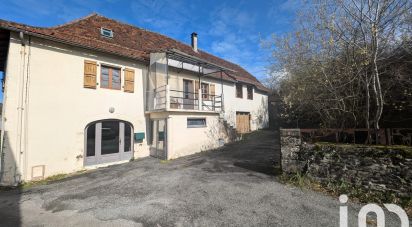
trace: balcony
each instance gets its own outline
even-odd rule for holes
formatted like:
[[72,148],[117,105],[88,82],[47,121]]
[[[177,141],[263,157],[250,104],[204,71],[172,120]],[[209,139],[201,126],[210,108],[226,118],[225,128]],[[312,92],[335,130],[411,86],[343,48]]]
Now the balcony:
[[218,95],[206,94],[202,94],[201,89],[197,92],[191,92],[173,89],[169,89],[169,85],[166,85],[155,89],[154,96],[154,106],[153,110],[175,110],[190,111],[192,110],[210,112],[219,112],[223,110],[223,94]]
[[[229,71],[234,72],[229,69],[225,68],[175,50],[171,50],[164,53],[152,53],[150,61],[148,87],[146,96],[147,100],[146,111],[150,112],[173,111],[183,111],[220,112],[224,110],[224,102],[222,73]],[[213,80],[208,79],[213,76]]]

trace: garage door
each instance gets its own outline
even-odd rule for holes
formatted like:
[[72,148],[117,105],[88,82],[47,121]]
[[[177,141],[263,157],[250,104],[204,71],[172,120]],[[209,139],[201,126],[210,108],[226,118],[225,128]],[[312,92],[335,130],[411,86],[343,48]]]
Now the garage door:
[[238,133],[245,133],[250,132],[250,113],[248,112],[237,112],[236,115],[236,129]]

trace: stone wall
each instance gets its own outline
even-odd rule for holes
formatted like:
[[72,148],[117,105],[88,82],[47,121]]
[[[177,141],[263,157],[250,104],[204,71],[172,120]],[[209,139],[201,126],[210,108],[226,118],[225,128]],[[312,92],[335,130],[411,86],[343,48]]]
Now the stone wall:
[[338,182],[344,182],[375,191],[391,192],[395,193],[399,196],[405,197],[412,196],[412,148],[400,146],[371,146],[348,144],[317,143],[313,144],[303,142],[296,130],[281,130],[281,137],[282,169],[284,173],[291,174],[301,173],[306,175],[315,180],[326,183],[331,181]]

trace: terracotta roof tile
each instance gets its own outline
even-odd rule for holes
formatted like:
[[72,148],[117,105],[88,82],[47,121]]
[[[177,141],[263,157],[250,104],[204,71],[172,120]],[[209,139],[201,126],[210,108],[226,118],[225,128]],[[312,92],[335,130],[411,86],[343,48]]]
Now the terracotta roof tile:
[[[163,35],[110,19],[97,14],[92,14],[83,18],[58,26],[47,28],[35,27],[8,21],[0,20],[0,28],[11,30],[18,30],[28,32],[32,34],[66,43],[94,49],[136,59],[147,62],[149,60],[151,52],[159,52],[174,48],[187,54],[192,55],[221,66],[232,69],[236,73],[226,74],[222,75],[225,80],[238,81],[255,85],[259,90],[268,91],[254,76],[238,65],[212,55],[206,52],[200,50],[196,52],[188,45]],[[100,36],[100,27],[111,29],[114,33],[113,38],[108,38]],[[220,78],[220,75],[210,75],[213,77]]]

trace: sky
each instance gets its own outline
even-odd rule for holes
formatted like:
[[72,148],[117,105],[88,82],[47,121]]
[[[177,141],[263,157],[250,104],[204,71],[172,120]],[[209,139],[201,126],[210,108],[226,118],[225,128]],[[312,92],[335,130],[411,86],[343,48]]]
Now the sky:
[[44,27],[59,25],[95,12],[104,16],[124,22],[142,28],[157,32],[186,43],[190,45],[190,34],[195,31],[198,35],[198,45],[200,49],[240,65],[262,81],[267,74],[266,68],[269,64],[270,50],[262,47],[261,42],[268,39],[273,34],[280,35],[291,30],[296,12],[300,6],[301,0],[229,0],[225,1],[205,0],[132,0],[52,0],[48,1],[38,0],[0,0],[0,19]]

